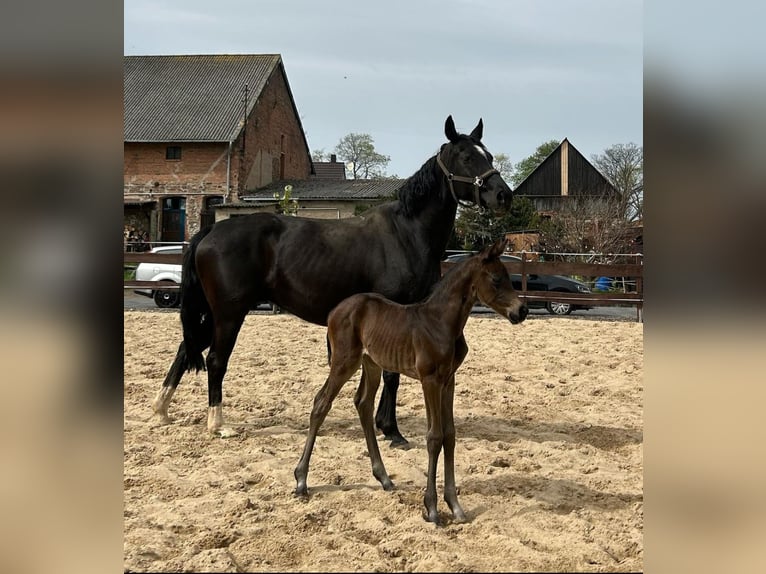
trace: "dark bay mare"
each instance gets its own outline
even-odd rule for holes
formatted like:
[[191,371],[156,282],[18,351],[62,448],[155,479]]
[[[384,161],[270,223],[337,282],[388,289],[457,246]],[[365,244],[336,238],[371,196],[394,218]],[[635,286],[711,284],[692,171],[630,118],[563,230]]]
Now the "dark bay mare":
[[330,374],[315,397],[306,444],[294,473],[297,482],[296,495],[306,496],[309,464],[317,433],[341,388],[362,365],[362,377],[354,399],[364,433],[374,476],[387,491],[393,488],[380,454],[373,425],[374,398],[383,368],[421,381],[426,406],[428,466],[425,496],[426,520],[438,524],[436,485],[437,466],[440,450],[444,449],[444,498],[458,523],[467,519],[457,499],[454,470],[455,429],[453,418],[453,402],[456,372],[469,351],[462,331],[477,299],[514,324],[524,321],[528,313],[527,306],[517,296],[506,268],[499,258],[506,244],[505,237],[470,258],[454,265],[434,287],[432,292],[423,302],[406,305],[395,303],[376,293],[356,294],[341,302],[328,316],[328,330]]
[[[375,207],[358,217],[336,220],[323,220],[262,213],[223,220],[198,232],[191,240],[183,259],[180,316],[184,335],[173,364],[151,406],[162,423],[169,423],[168,405],[185,371],[207,369],[209,405],[207,427],[223,435],[234,432],[223,428],[222,383],[235,342],[248,311],[266,299],[297,317],[324,326],[329,313],[340,301],[355,293],[375,292],[401,304],[422,300],[440,277],[440,262],[454,225],[458,202],[472,202],[488,208],[507,207],[511,201],[511,190],[492,166],[492,156],[482,143],[483,125],[481,120],[469,135],[459,134],[450,115],[444,124],[448,142],[400,187],[397,200]],[[387,373],[375,423],[393,444],[408,444],[398,431],[395,410],[399,373]],[[206,359],[201,354],[209,347]]]

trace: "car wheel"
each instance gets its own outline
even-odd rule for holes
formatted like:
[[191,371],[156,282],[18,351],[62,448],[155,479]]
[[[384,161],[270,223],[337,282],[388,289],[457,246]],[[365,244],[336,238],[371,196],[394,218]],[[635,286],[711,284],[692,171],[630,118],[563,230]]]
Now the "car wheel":
[[177,306],[180,300],[180,292],[175,290],[171,291],[156,290],[154,294],[153,298],[157,306],[161,308],[172,308]]
[[552,314],[557,315],[569,315],[572,311],[572,305],[568,303],[552,302],[548,302],[546,306],[547,310]]

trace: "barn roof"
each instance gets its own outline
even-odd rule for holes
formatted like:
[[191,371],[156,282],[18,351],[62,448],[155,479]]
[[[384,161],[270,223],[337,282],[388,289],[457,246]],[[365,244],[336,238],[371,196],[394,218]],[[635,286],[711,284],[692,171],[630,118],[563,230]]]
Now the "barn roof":
[[[244,107],[244,85],[248,84],[248,115],[256,103],[273,72],[280,69],[290,92],[280,54],[262,54],[258,55],[192,55],[124,56],[124,137],[126,142],[227,142],[236,139],[243,127]],[[292,104],[296,118],[300,119],[293,99]]]

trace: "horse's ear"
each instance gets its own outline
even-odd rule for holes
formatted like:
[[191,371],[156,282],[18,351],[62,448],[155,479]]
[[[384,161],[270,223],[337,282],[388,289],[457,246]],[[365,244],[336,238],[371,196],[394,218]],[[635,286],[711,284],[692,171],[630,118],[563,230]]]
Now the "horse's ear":
[[477,140],[481,140],[483,135],[483,122],[481,118],[480,119],[477,125],[471,133],[470,136],[475,139]]
[[445,125],[445,134],[448,140],[453,143],[457,142],[458,137],[458,133],[457,133],[453,119],[451,115],[449,115],[446,120]]

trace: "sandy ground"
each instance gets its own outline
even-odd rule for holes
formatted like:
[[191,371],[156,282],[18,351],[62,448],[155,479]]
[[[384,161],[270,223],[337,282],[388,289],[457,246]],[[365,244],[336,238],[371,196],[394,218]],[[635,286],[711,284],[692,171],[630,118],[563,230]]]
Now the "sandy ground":
[[426,481],[425,414],[420,383],[403,377],[397,406],[400,429],[412,446],[409,450],[393,449],[379,436],[384,463],[397,488],[386,493],[373,477],[353,399],[358,373],[344,386],[319,434],[308,478],[309,500],[295,498],[293,471],[304,445],[312,401],[327,376],[325,330],[287,315],[250,314],[240,334],[224,383],[224,418],[240,435],[229,438],[212,437],[206,432],[207,386],[205,373],[185,375],[169,409],[174,424],[160,427],[151,417],[150,404],[172,361],[181,335],[178,313],[124,311],[124,567],[131,571],[284,571],[641,571],[643,562],[643,325],[635,322],[598,321],[568,317],[531,316],[524,324],[515,326],[498,317],[470,317],[465,332],[470,351],[458,374],[455,401],[457,486],[469,523],[455,524],[442,497],[443,478],[441,460],[437,480],[441,529],[422,520],[423,496]]

